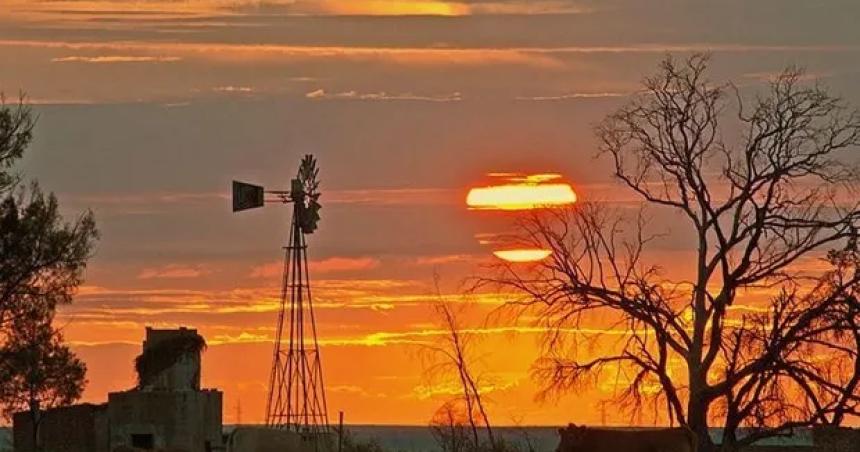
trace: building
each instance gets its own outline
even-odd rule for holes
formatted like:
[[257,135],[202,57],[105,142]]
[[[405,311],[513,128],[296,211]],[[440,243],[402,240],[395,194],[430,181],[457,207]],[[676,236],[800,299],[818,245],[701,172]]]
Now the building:
[[[39,437],[42,450],[56,452],[66,452],[89,451],[105,452],[110,450],[107,435],[107,404],[79,404],[71,406],[56,408],[43,413],[39,428]],[[33,427],[29,412],[20,412],[13,415],[13,438],[14,450],[20,452],[28,452],[36,450],[33,443]]]
[[[167,330],[147,328],[141,354],[136,361],[139,386],[129,390],[108,394],[108,402],[101,404],[81,404],[49,410],[42,414],[39,429],[39,440],[43,449],[55,452],[111,452],[123,450],[167,450],[179,452],[211,452],[224,450],[222,435],[222,392],[211,389],[201,389],[201,353],[205,345],[203,338],[193,329],[184,328]],[[32,443],[33,426],[28,412],[14,415],[13,437],[16,451],[27,452],[35,450]]]

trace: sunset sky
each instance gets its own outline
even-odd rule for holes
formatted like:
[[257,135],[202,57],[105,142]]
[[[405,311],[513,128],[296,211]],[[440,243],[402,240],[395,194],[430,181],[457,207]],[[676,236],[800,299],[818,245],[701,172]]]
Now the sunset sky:
[[[287,189],[303,153],[314,153],[321,168],[323,211],[319,230],[310,237],[310,258],[330,412],[344,411],[348,423],[426,424],[451,387],[423,378],[421,345],[439,333],[430,313],[438,273],[443,297],[457,301],[464,281],[494,259],[492,236],[507,231],[516,212],[467,208],[468,189],[506,183],[529,174],[559,174],[545,184],[571,184],[578,198],[624,203],[635,200],[611,180],[606,160],[595,159],[594,123],[626,101],[666,52],[712,51],[714,79],[733,79],[742,92],[752,93],[785,65],[797,64],[855,105],[860,105],[860,2],[781,0],[707,2],[619,0],[595,1],[553,0],[0,0],[0,88],[10,99],[25,91],[39,116],[35,142],[18,169],[57,194],[68,217],[93,209],[102,235],[75,303],[62,308],[59,323],[90,371],[85,401],[103,401],[107,392],[133,385],[132,363],[147,327],[196,326],[211,345],[204,356],[204,384],[225,391],[225,423],[262,421],[288,209],[278,205],[233,215],[228,194],[232,178]],[[528,370],[538,351],[539,329],[484,323],[484,316],[506,299],[490,292],[476,299],[469,320],[480,330],[480,369],[496,423],[546,424],[616,422],[596,402],[611,391],[608,384],[551,402],[535,402],[536,385]],[[665,217],[657,222],[674,234],[659,243],[653,259],[671,263],[688,253],[692,242]]]

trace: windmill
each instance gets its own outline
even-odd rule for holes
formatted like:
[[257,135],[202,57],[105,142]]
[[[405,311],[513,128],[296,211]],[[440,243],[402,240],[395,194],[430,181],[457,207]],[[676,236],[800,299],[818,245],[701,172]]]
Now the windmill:
[[293,205],[293,209],[288,244],[285,248],[282,287],[266,407],[266,423],[268,427],[292,430],[304,434],[324,433],[329,430],[325,392],[309,278],[306,235],[315,232],[320,216],[318,169],[314,157],[308,154],[302,159],[296,178],[292,179],[290,191],[269,191],[260,186],[233,180],[233,212],[262,207],[267,201]]

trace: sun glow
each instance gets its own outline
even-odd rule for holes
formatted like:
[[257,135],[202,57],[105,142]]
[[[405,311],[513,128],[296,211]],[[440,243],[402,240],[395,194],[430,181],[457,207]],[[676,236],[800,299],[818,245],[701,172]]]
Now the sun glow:
[[542,249],[510,249],[508,250],[499,250],[492,252],[496,257],[509,262],[518,263],[535,262],[543,260],[552,254],[550,250]]
[[574,204],[578,198],[570,185],[565,183],[546,183],[561,178],[557,174],[540,174],[523,176],[505,173],[491,173],[490,177],[504,177],[508,183],[474,188],[469,191],[466,201],[469,207],[475,209],[506,210],[526,210]]

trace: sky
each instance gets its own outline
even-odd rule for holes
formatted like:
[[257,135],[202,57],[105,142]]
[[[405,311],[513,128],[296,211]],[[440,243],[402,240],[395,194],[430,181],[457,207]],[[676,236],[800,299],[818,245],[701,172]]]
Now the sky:
[[[86,401],[104,401],[107,393],[134,385],[132,366],[146,327],[197,327],[210,344],[204,356],[204,385],[225,391],[225,423],[262,421],[277,306],[280,263],[290,209],[277,205],[237,214],[230,211],[229,182],[235,179],[286,189],[304,153],[318,157],[322,186],[322,222],[310,240],[310,263],[330,412],[344,410],[347,423],[425,424],[451,391],[450,385],[426,378],[423,345],[440,335],[430,307],[439,297],[459,302],[465,282],[495,260],[486,238],[509,229],[515,213],[471,210],[465,205],[468,189],[494,183],[488,173],[559,174],[580,199],[627,198],[609,176],[607,161],[595,157],[594,124],[627,101],[666,53],[712,52],[712,78],[731,81],[750,94],[784,66],[796,64],[853,104],[860,105],[860,4],[852,0],[679,1],[467,0],[0,0],[0,88],[9,98],[25,92],[39,119],[34,143],[17,169],[57,194],[68,219],[92,208],[102,235],[74,304],[62,307],[58,321],[68,341],[89,366]],[[607,382],[557,400],[538,401],[530,369],[540,350],[540,330],[484,322],[486,315],[506,300],[503,294],[486,293],[469,303],[466,320],[478,330],[476,369],[482,376],[493,420],[499,424],[547,424],[621,422],[598,403],[613,391]],[[656,258],[668,263],[690,251],[692,240],[679,233],[660,243]]]

